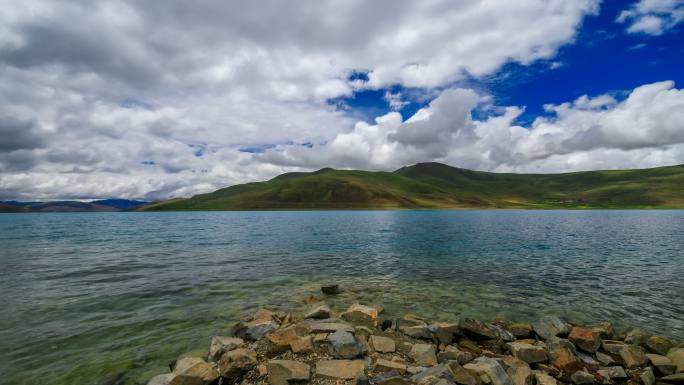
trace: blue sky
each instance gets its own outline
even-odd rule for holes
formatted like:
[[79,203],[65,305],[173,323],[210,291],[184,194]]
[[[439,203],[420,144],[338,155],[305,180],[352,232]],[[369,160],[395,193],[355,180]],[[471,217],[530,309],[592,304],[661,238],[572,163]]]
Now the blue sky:
[[580,170],[642,168],[684,163],[684,0],[459,0],[414,1],[410,0],[296,0],[204,1],[192,4],[185,1],[143,2],[131,0],[69,1],[29,0],[4,4],[0,22],[0,199],[93,199],[109,197],[156,199],[194,195],[238,183],[263,180],[285,172],[314,170],[326,167],[388,171],[419,162],[440,162],[458,167],[495,172],[567,172]]

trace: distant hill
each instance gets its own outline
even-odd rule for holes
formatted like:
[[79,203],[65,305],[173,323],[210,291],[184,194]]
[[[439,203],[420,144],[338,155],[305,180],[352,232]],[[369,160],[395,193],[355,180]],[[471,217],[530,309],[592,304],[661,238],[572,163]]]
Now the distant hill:
[[637,170],[594,171],[557,174],[523,174],[482,172],[457,168],[438,163],[421,163],[391,172],[378,172],[325,169],[308,173],[286,173],[264,182],[241,184],[184,199],[157,202],[142,206],[138,210],[251,210],[274,209],[414,209],[521,208],[525,209],[578,208],[684,208],[684,165]]
[[144,201],[139,201],[119,199],[107,199],[88,202],[72,201],[27,202],[9,201],[0,202],[0,212],[105,212],[130,210],[148,203]]

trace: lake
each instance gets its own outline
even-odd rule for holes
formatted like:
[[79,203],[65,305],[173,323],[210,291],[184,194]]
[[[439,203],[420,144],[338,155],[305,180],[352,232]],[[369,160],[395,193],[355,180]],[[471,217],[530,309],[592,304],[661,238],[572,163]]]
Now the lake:
[[461,316],[475,316],[490,320],[497,315],[518,321],[530,321],[546,314],[558,314],[577,322],[611,321],[619,327],[633,325],[684,340],[684,211],[285,211],[277,212],[81,213],[29,214],[0,214],[0,383],[19,384],[136,384],[164,371],[168,361],[185,352],[207,348],[211,335],[228,332],[235,321],[263,306],[275,309],[301,308],[304,296],[317,293],[321,283],[335,281],[346,290],[331,303],[338,312],[354,301],[382,304],[390,316],[410,312],[435,319],[453,320]]

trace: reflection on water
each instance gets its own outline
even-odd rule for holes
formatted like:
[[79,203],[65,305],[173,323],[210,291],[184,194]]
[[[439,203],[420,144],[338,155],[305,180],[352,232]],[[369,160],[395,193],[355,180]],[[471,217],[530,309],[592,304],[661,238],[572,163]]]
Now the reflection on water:
[[548,313],[559,313],[574,321],[591,322],[610,320],[619,325],[637,325],[673,337],[684,339],[684,251],[684,211],[441,211],[355,212],[120,213],[0,214],[0,307],[0,360],[1,384],[53,384],[92,383],[120,377],[125,383],[134,384],[162,370],[169,359],[187,351],[205,347],[211,334],[226,332],[237,318],[261,306],[287,309],[300,306],[303,296],[316,292],[321,281],[339,281],[347,291],[332,302],[339,311],[355,300],[382,304],[390,315],[407,311],[436,319],[451,320],[466,314],[490,319],[499,315],[524,322]]

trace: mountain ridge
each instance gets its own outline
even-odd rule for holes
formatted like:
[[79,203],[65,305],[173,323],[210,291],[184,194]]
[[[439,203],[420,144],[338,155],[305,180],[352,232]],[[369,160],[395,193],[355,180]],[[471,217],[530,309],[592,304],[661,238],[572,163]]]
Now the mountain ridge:
[[497,173],[469,170],[434,162],[428,162],[403,167],[391,172],[383,171],[341,170],[326,168],[312,172],[299,172],[285,173],[265,181],[235,185],[191,197],[151,203],[138,208],[143,211],[188,210],[252,210],[305,209],[453,209],[496,208],[527,209],[581,208],[684,208],[684,165],[667,166],[647,169],[586,171],[555,174],[531,174]]

